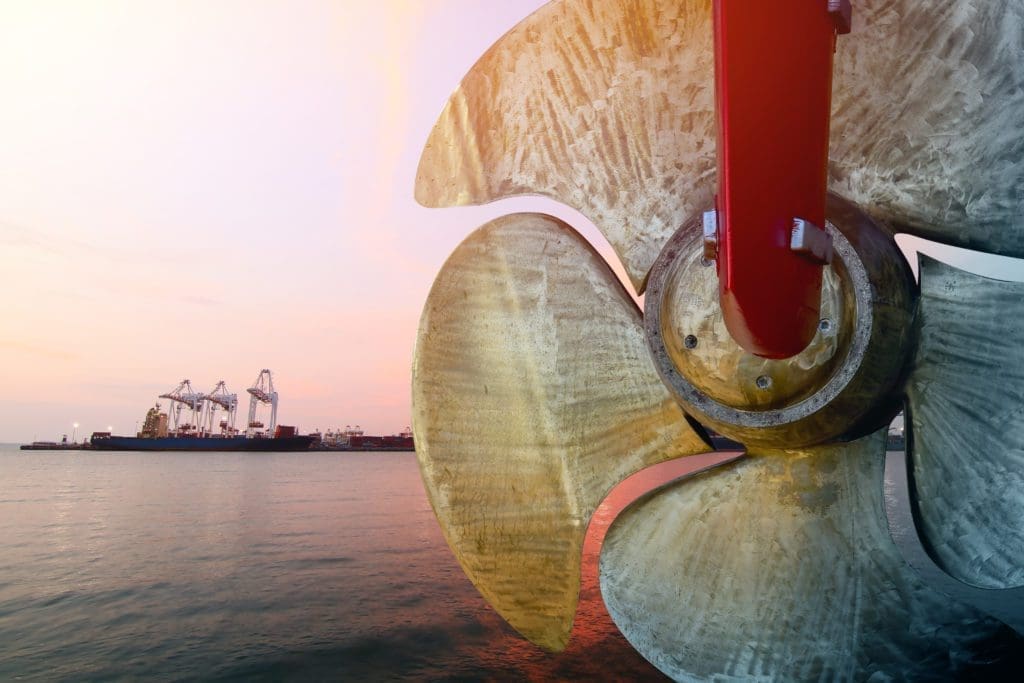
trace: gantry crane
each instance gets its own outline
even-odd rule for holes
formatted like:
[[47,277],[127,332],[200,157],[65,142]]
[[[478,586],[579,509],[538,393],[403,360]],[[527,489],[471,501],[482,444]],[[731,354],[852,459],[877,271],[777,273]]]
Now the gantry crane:
[[249,411],[246,435],[251,437],[257,434],[259,430],[263,428],[264,424],[256,419],[257,403],[270,404],[270,417],[266,434],[273,435],[276,424],[276,415],[278,395],[274,389],[271,371],[263,368],[258,376],[253,385],[247,390],[250,395]]
[[219,430],[221,435],[232,435],[236,432],[235,425],[238,401],[236,393],[228,393],[225,383],[222,379],[210,392],[204,395],[205,403],[202,425],[207,434],[214,434],[215,416],[218,407],[223,408],[227,415],[219,424]]
[[[203,404],[205,397],[202,393],[195,392],[190,383],[190,379],[184,379],[171,391],[160,395],[159,397],[168,399],[178,405],[170,406],[168,411],[171,424],[171,432],[178,434],[198,433],[200,419],[202,414]],[[181,411],[187,407],[191,413],[191,421],[181,425],[180,419]]]

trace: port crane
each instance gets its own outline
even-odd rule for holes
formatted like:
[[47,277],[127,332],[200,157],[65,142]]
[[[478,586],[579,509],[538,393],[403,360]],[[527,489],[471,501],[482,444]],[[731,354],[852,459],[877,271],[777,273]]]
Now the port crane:
[[213,434],[217,408],[221,408],[227,413],[225,418],[219,422],[220,434],[234,435],[235,431],[236,414],[238,402],[237,394],[228,392],[224,381],[220,380],[211,391],[203,396],[205,403],[203,413],[202,426],[207,434]]
[[262,369],[253,385],[246,390],[250,395],[249,410],[246,435],[252,437],[265,425],[256,419],[257,405],[261,403],[270,405],[270,418],[266,433],[273,435],[276,424],[276,415],[278,395],[273,386],[272,375],[270,369]]
[[[171,422],[171,431],[175,433],[184,433],[197,432],[203,408],[204,394],[194,391],[189,379],[184,379],[172,390],[159,396],[175,403],[174,407],[168,411]],[[188,408],[191,412],[191,421],[181,424],[181,413],[184,408]]]

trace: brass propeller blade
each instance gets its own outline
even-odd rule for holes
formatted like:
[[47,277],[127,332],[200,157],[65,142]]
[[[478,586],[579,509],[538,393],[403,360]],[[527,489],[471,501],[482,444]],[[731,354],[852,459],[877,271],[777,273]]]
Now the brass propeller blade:
[[581,0],[556,0],[539,9],[499,40],[471,69],[449,101],[434,128],[421,158],[416,184],[416,200],[427,206],[478,204],[520,194],[541,194],[573,206],[594,222],[614,248],[637,291],[641,291],[647,273],[667,239],[690,215],[711,205],[715,167],[713,58],[710,3],[705,0],[639,0],[627,2],[585,2]]
[[518,214],[501,218],[478,229],[455,250],[435,281],[421,319],[413,370],[413,425],[420,467],[431,503],[449,543],[468,577],[496,610],[525,637],[550,650],[562,650],[568,641],[578,597],[583,543],[591,514],[613,486],[646,466],[681,456],[714,450],[693,429],[658,378],[647,350],[638,308],[602,258],[569,225],[539,214]]
[[892,222],[897,230],[951,244],[999,254],[1024,257],[1024,81],[1024,4],[1016,0],[946,0],[924,4],[916,0],[859,0],[854,3],[854,26],[852,34],[840,37],[834,62],[833,113],[830,143],[830,189],[865,208],[876,217]]
[[611,525],[602,548],[600,576],[604,600],[616,624],[636,649],[666,674],[678,680],[919,680],[952,675],[1009,656],[1022,640],[1004,625],[931,589],[903,559],[889,535],[883,505],[884,434],[879,432],[852,443],[797,451],[763,451],[715,470],[666,485],[633,503]]
[[[541,194],[571,205],[593,221],[613,246],[638,292],[664,243],[684,221],[712,204],[715,181],[714,82],[710,1],[706,0],[644,0],[597,2],[555,0],[532,14],[503,37],[473,66],[445,107],[422,154],[416,184],[416,199],[426,206],[479,204],[514,195]],[[908,233],[998,254],[1024,256],[1024,93],[1024,5],[1016,0],[950,0],[937,4],[905,0],[860,0],[855,4],[854,33],[838,39],[833,92],[830,189]]]
[[920,257],[920,342],[908,390],[915,500],[925,540],[937,562],[958,579],[976,586],[1002,588],[1024,585],[1024,327],[1024,284],[982,278],[926,257]]

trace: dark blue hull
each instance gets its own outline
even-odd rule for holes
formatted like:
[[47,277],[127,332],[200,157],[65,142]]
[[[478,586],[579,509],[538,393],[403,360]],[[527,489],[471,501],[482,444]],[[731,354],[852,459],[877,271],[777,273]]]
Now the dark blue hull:
[[309,449],[313,436],[295,436],[272,438],[247,438],[243,436],[229,437],[168,437],[146,438],[112,436],[93,438],[91,444],[93,449],[104,450],[137,451],[304,451]]

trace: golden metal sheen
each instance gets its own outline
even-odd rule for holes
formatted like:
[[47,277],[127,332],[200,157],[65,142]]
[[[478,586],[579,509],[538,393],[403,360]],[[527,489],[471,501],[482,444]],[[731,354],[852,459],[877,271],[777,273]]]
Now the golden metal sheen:
[[455,250],[437,277],[422,314],[413,367],[413,427],[424,484],[445,536],[468,577],[488,601],[519,633],[548,650],[562,650],[568,639],[577,604],[582,546],[590,517],[612,486],[650,464],[712,450],[694,431],[657,376],[647,349],[638,308],[602,258],[571,228],[552,217],[520,213],[499,219],[477,230]]
[[999,633],[1004,625],[930,587],[905,561],[889,535],[883,503],[884,431],[851,443],[796,451],[753,450],[746,458],[664,486],[633,503],[612,523],[601,550],[600,585],[610,615],[631,644],[666,675],[680,681],[817,680],[929,680],[938,675],[957,678],[973,667],[1013,654],[1022,641]]
[[497,42],[472,68],[452,96],[431,133],[419,164],[415,198],[426,206],[479,204],[514,195],[538,193],[575,207],[596,224],[614,248],[638,292],[663,243],[691,215],[712,202],[715,167],[713,62],[710,1],[644,0],[637,2],[554,1],[540,8]]
[[[420,161],[415,197],[426,206],[477,204],[524,193],[548,196],[576,208],[594,222],[613,246],[638,292],[663,245],[681,224],[711,203],[715,184],[714,96],[710,0],[557,0],[542,7],[501,38],[471,69],[452,96],[432,132]],[[830,189],[862,206],[875,218],[896,224],[901,231],[993,253],[1024,255],[1024,107],[1024,4],[1016,0],[947,0],[933,4],[912,0],[858,0],[851,33],[837,42],[830,144]]]

